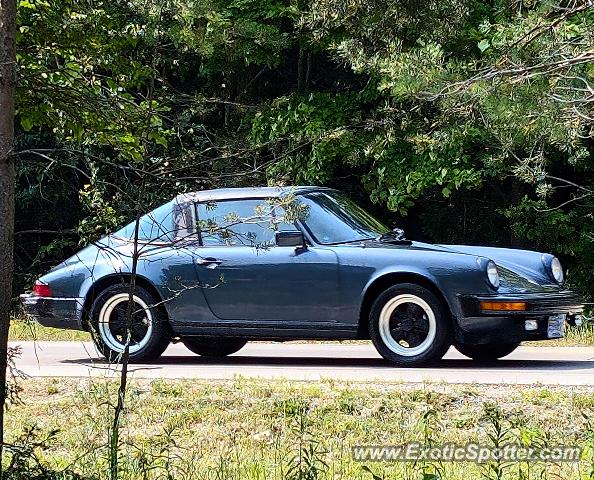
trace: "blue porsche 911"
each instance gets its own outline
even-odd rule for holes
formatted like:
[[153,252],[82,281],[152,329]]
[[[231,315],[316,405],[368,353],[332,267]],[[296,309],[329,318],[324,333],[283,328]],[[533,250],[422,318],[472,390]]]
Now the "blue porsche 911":
[[508,355],[524,340],[545,340],[563,336],[566,324],[575,325],[584,307],[579,297],[563,287],[564,275],[559,260],[551,255],[531,251],[474,246],[426,244],[407,240],[400,229],[392,231],[339,191],[320,187],[264,187],[214,190],[183,194],[116,232],[92,244],[43,275],[28,294],[21,295],[26,311],[44,326],[90,331],[100,352],[111,361],[117,360],[127,344],[131,361],[142,362],[158,359],[171,341],[181,341],[194,353],[205,356],[226,356],[238,351],[250,340],[343,339],[370,339],[382,357],[397,365],[412,366],[440,359],[452,344],[470,359],[493,360]]

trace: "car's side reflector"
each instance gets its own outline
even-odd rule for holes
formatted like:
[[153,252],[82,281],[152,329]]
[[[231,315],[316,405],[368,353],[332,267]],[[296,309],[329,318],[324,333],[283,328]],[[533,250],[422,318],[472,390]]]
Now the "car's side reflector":
[[527,307],[526,302],[513,302],[491,301],[480,301],[480,309],[483,311],[526,311]]

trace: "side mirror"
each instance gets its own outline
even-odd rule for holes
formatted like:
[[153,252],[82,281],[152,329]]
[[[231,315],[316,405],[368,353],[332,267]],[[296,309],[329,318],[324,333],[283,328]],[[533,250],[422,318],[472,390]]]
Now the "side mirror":
[[306,247],[305,239],[302,232],[296,231],[282,231],[280,232],[275,233],[276,246],[301,247]]

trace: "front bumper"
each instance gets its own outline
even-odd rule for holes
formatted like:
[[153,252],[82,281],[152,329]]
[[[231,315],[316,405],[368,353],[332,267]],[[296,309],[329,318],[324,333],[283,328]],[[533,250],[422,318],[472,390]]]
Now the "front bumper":
[[64,298],[42,297],[35,296],[31,294],[21,294],[20,298],[26,313],[32,317],[40,324],[47,327],[51,327],[69,329],[83,330],[80,319],[84,298]]
[[[482,344],[496,342],[518,342],[528,340],[545,340],[550,339],[549,320],[560,315],[565,315],[569,324],[575,324],[575,318],[583,312],[584,306],[579,296],[569,290],[559,292],[550,292],[522,294],[476,295],[462,295],[459,299],[463,315],[457,319],[456,340],[463,343],[469,343]],[[526,302],[526,309],[522,311],[485,311],[480,308],[481,302]],[[537,326],[535,330],[525,330],[526,320],[534,320]]]

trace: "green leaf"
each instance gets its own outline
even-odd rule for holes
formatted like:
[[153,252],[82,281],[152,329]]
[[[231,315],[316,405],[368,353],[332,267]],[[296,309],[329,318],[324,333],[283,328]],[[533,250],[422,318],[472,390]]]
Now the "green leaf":
[[485,52],[491,45],[488,39],[483,39],[477,45],[481,52]]
[[21,116],[20,121],[22,128],[26,131],[30,131],[34,125],[33,119],[29,116],[24,115],[26,116]]

